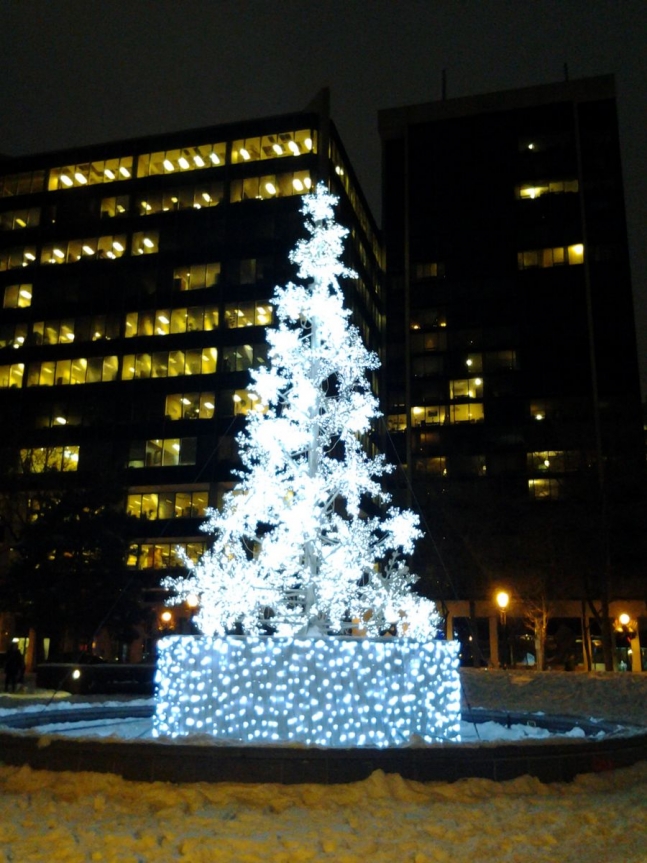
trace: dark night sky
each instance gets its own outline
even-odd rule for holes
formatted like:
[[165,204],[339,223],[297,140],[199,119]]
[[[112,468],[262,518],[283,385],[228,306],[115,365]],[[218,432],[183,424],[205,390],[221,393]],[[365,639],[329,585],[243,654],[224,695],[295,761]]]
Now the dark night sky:
[[292,111],[304,107],[323,85],[332,88],[332,114],[378,219],[380,162],[377,109],[440,99],[442,70],[447,69],[447,94],[449,98],[563,80],[563,63],[568,62],[571,79],[615,72],[616,78],[643,390],[647,396],[647,223],[644,208],[647,192],[644,151],[647,128],[647,1],[638,0],[318,0],[11,0],[0,0],[0,154],[17,155]]

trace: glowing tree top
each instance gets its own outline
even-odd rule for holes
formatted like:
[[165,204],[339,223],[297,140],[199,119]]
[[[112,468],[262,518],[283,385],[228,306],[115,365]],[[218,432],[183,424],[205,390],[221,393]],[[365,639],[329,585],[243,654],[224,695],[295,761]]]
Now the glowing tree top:
[[415,579],[400,556],[411,552],[419,533],[417,516],[391,507],[383,517],[366,514],[367,503],[373,512],[389,503],[377,480],[390,469],[381,456],[369,457],[361,440],[380,413],[366,376],[380,365],[376,355],[367,351],[343,304],[338,277],[355,277],[340,261],[346,229],[334,222],[335,199],[321,183],[314,194],[304,197],[305,226],[311,238],[299,242],[290,257],[305,285],[290,284],[276,289],[273,300],[279,325],[267,331],[269,365],[253,372],[249,391],[256,396],[257,411],[248,414],[246,429],[237,437],[243,468],[233,489],[225,495],[221,511],[210,510],[202,530],[214,536],[213,545],[196,565],[188,561],[189,575],[163,581],[174,593],[172,604],[196,595],[200,605],[195,621],[205,635],[222,635],[234,629],[252,634],[270,630],[280,635],[307,635],[348,632],[354,626],[372,636],[394,627],[399,635],[425,639],[434,636],[439,619],[433,603],[410,592]]

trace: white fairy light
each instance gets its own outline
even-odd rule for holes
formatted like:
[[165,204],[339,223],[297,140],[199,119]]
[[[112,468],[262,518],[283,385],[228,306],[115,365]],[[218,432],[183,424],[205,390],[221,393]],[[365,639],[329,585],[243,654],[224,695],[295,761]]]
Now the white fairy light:
[[[259,743],[286,742],[329,747],[365,746],[382,748],[407,745],[418,739],[425,743],[460,740],[460,695],[457,666],[458,642],[420,642],[406,638],[392,639],[319,638],[315,639],[239,637],[197,639],[185,636],[163,638],[159,643],[157,712],[154,721],[153,736],[184,736],[206,730],[229,742]],[[269,683],[272,695],[259,700]]]

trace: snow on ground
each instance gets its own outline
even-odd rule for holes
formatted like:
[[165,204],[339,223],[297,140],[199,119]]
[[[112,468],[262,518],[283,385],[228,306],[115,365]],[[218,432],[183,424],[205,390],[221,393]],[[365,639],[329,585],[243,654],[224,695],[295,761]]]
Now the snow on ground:
[[[113,775],[44,772],[0,765],[0,863],[92,863],[177,863],[298,863],[302,861],[337,863],[451,862],[574,863],[644,863],[647,859],[647,762],[628,769],[578,777],[573,783],[545,785],[527,776],[503,784],[474,778],[453,783],[418,783],[378,772],[365,781],[342,786],[300,785],[296,786],[200,783],[187,785],[127,782]],[[489,672],[468,670],[463,675],[465,698],[470,707],[536,711],[647,723],[647,675]],[[7,708],[19,701],[0,698],[0,706]]]

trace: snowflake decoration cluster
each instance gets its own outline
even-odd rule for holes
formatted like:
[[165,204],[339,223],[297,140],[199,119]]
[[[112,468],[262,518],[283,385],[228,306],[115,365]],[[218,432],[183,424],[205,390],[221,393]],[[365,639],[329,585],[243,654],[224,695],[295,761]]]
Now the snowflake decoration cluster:
[[252,372],[249,389],[259,409],[248,414],[246,428],[237,438],[242,466],[233,490],[225,495],[221,510],[210,510],[203,530],[214,537],[212,546],[196,565],[187,560],[188,575],[164,580],[163,585],[173,590],[172,604],[197,596],[200,605],[195,621],[205,635],[223,635],[232,631],[250,634],[306,635],[340,633],[383,634],[387,631],[414,638],[433,638],[440,620],[433,604],[410,590],[416,580],[403,560],[420,534],[416,515],[393,507],[380,514],[390,501],[378,481],[390,468],[381,456],[369,456],[364,443],[374,418],[381,416],[366,375],[380,366],[377,356],[366,349],[357,328],[350,324],[338,278],[356,276],[340,262],[347,230],[334,221],[335,199],[321,183],[314,194],[304,197],[303,213],[309,237],[299,242],[290,257],[304,283],[276,288],[273,301],[279,326],[268,331],[268,365]]

